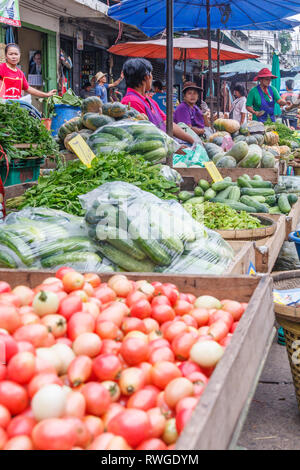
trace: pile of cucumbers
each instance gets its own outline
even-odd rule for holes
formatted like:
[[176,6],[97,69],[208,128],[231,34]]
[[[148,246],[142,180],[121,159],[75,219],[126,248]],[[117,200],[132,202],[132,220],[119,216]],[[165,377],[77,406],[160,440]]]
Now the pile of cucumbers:
[[163,201],[151,194],[143,191],[132,184],[116,183],[107,183],[84,197],[88,200],[87,210],[85,218],[88,228],[88,234],[97,246],[98,252],[114,264],[117,271],[190,273],[199,274],[203,273],[221,274],[233,258],[232,248],[217,234],[208,230],[196,223],[190,215],[183,211],[178,202]]
[[297,194],[291,193],[277,192],[277,187],[273,185],[270,181],[264,181],[260,175],[256,175],[251,179],[246,173],[237,179],[237,182],[232,182],[231,178],[227,177],[222,181],[210,184],[208,181],[201,179],[193,192],[187,191],[181,191],[178,195],[179,200],[184,204],[187,200],[190,204],[198,204],[207,201],[218,203],[222,203],[238,211],[244,211],[252,213],[289,214],[293,205],[297,202],[298,198]]

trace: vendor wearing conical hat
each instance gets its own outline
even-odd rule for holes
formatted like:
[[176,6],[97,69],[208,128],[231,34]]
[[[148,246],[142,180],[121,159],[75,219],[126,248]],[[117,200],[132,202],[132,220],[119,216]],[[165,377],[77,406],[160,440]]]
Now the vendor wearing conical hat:
[[287,104],[285,100],[281,99],[279,93],[275,87],[271,86],[271,80],[277,78],[276,76],[272,74],[270,70],[264,67],[258,74],[253,81],[259,81],[259,84],[255,87],[251,89],[248,95],[246,106],[248,111],[252,114],[253,120],[258,121],[264,123],[270,118],[275,123],[275,104],[278,103],[281,107]]

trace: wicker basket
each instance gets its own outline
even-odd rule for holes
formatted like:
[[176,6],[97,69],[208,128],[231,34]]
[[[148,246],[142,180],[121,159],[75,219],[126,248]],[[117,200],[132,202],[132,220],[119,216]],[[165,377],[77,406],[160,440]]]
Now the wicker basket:
[[[276,316],[278,322],[284,330],[285,340],[289,361],[293,378],[298,406],[300,411],[300,307],[296,308],[282,305],[274,303],[274,308]],[[300,270],[297,270],[275,275],[273,274],[274,288],[279,290],[284,289],[289,289],[300,288]]]

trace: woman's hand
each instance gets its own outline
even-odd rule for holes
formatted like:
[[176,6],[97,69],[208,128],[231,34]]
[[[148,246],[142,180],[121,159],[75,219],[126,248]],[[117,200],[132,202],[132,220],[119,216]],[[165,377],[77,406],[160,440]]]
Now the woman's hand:
[[57,94],[57,90],[55,89],[52,90],[47,93],[46,94],[47,97],[49,97],[53,96]]

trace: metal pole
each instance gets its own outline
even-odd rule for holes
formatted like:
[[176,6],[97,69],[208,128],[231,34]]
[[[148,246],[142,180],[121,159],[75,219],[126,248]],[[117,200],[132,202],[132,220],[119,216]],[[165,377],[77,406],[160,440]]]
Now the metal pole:
[[[167,72],[166,76],[167,82],[167,114],[166,129],[169,136],[173,137],[173,0],[166,0],[166,11],[167,19],[166,17],[167,31]],[[172,157],[168,157],[167,162],[168,165],[172,166]]]
[[210,5],[210,0],[206,0],[207,20],[207,25],[208,47],[208,51],[209,73],[209,82],[210,94],[209,98],[210,104],[210,111],[211,117],[210,119],[211,123],[211,127],[213,127],[213,86],[212,69],[211,38],[211,26]]
[[217,116],[219,119],[220,111],[220,67],[220,46],[221,32],[219,28],[217,31]]
[[188,50],[184,49],[184,81],[186,81],[186,59],[187,61],[186,57],[187,51]]
[[204,60],[202,60],[202,67],[201,71],[202,69],[201,80],[201,89],[202,87],[201,96],[201,101],[203,101],[204,95],[204,72],[203,74],[204,70]]

